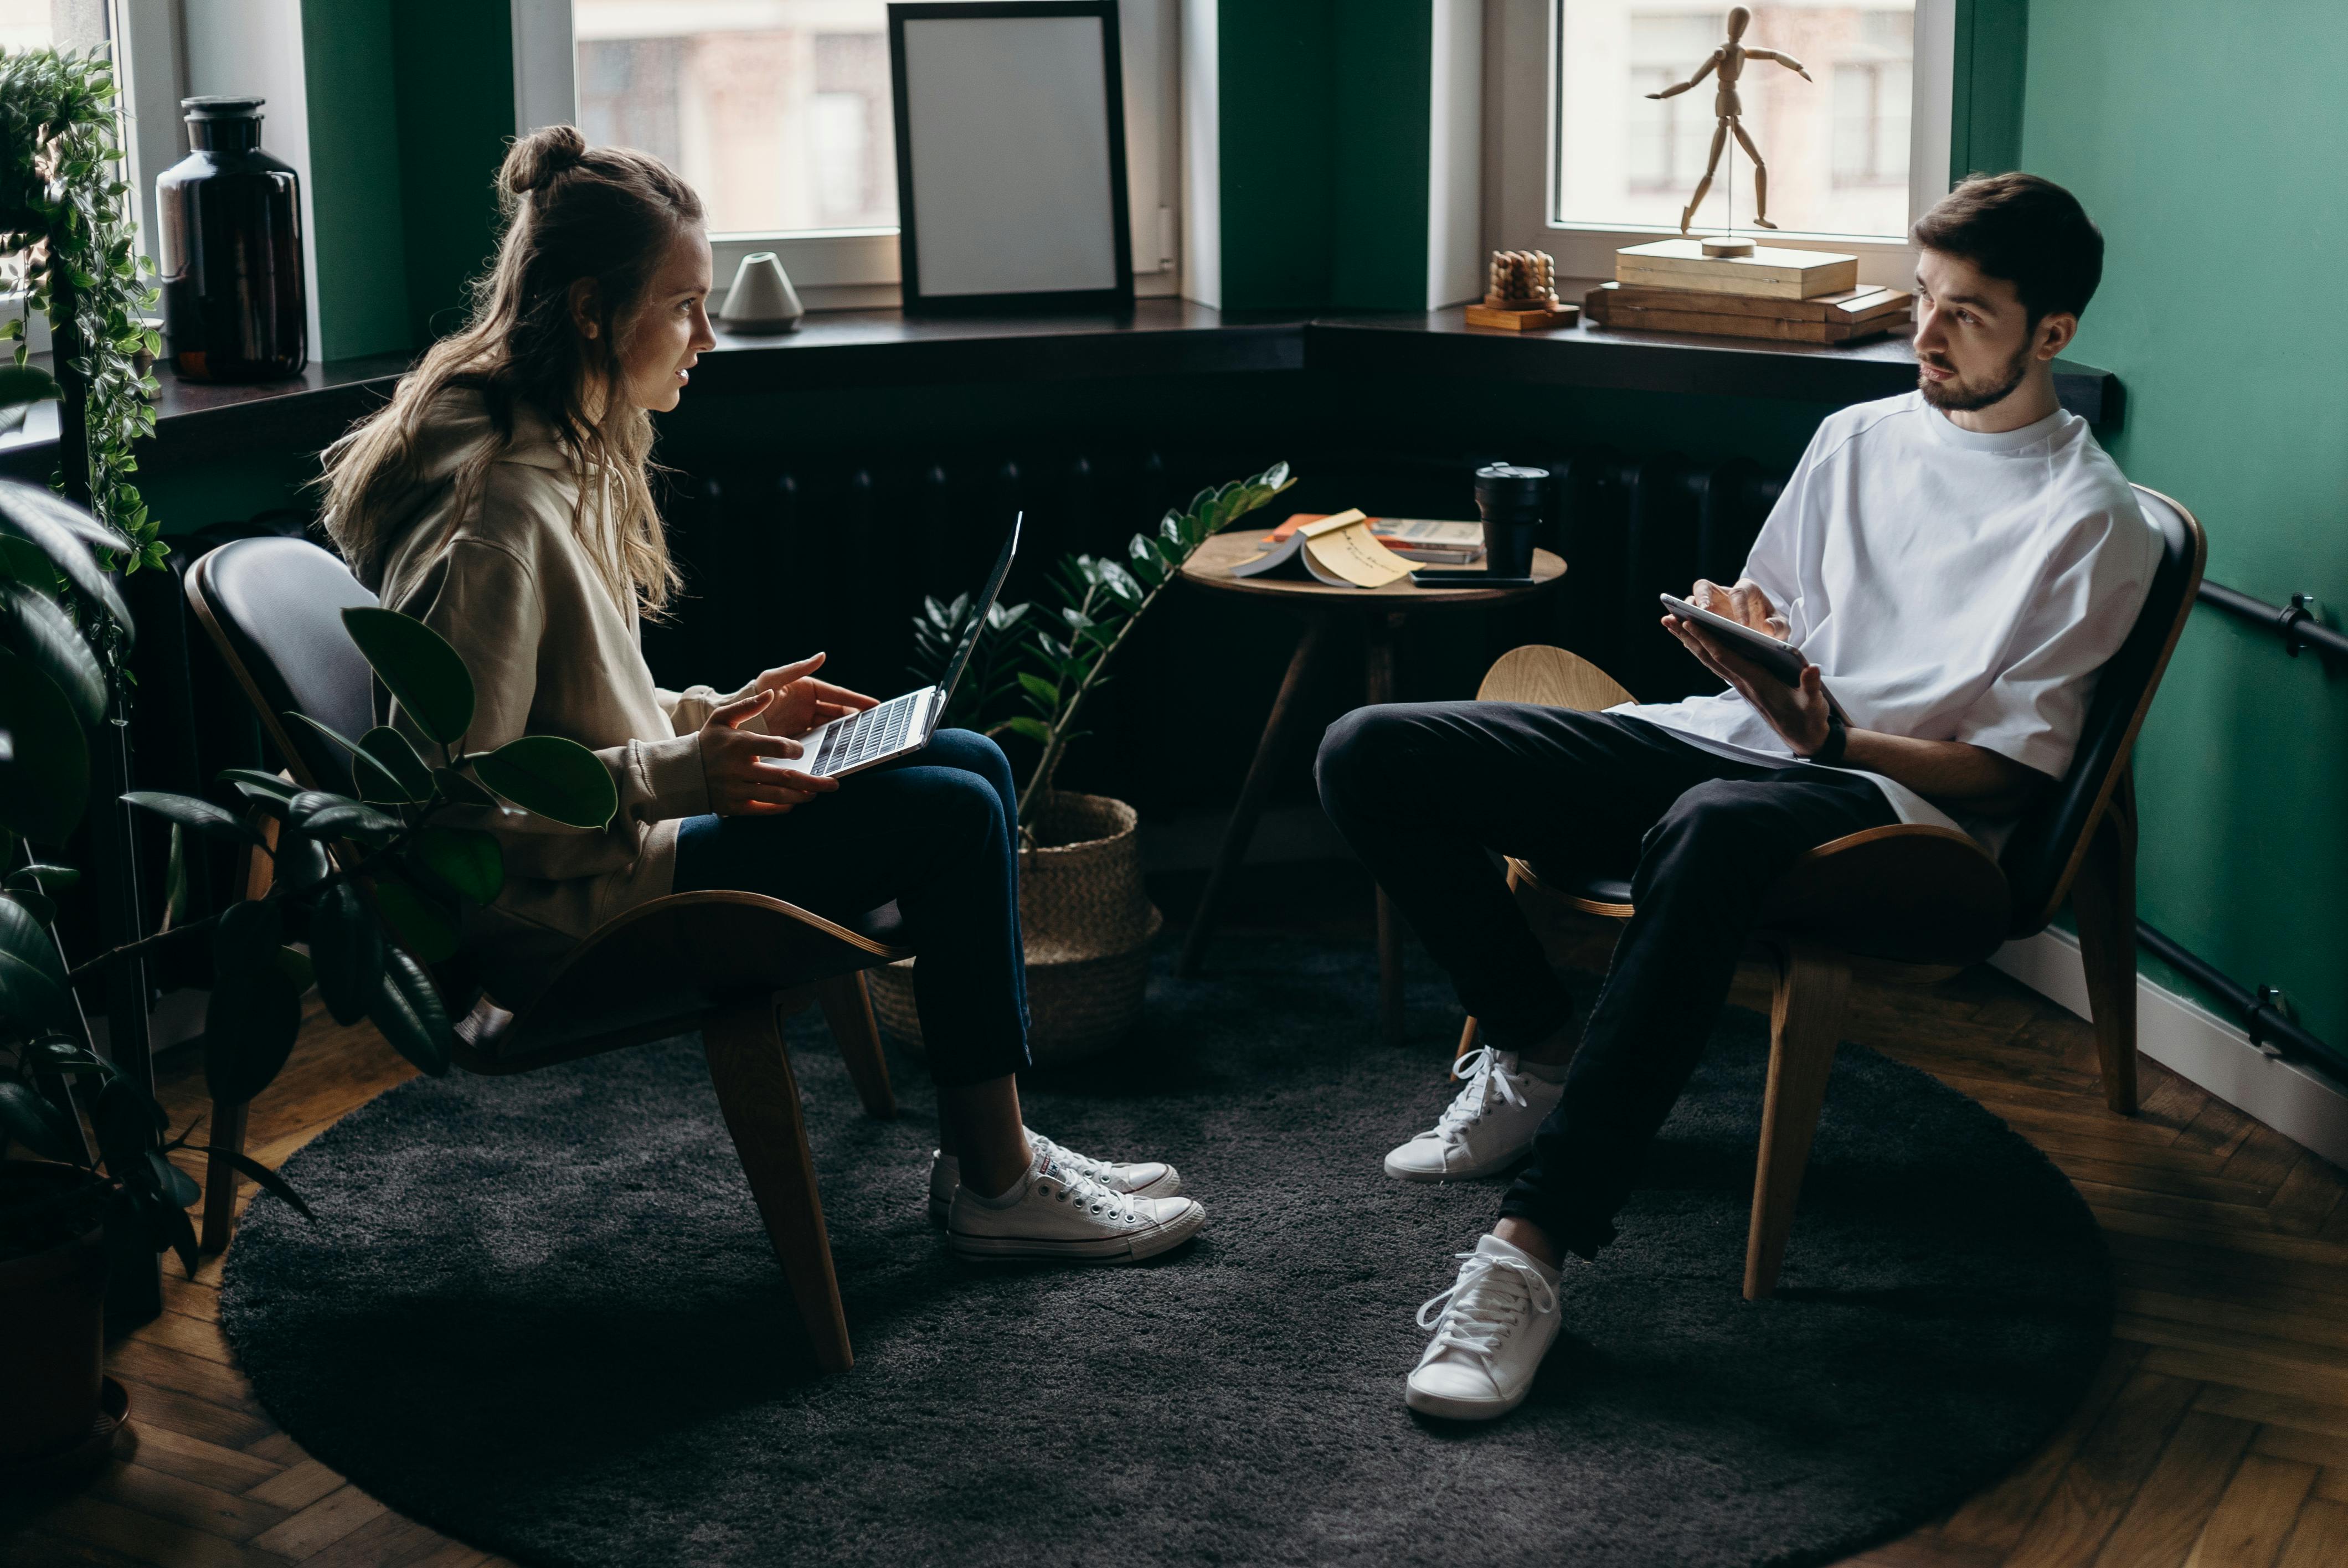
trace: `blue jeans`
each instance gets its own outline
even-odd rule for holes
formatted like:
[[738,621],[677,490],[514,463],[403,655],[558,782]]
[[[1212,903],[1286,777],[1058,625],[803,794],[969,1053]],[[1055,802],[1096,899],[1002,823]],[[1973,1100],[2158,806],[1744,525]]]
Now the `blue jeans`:
[[675,890],[736,889],[765,894],[839,921],[895,900],[916,950],[915,991],[924,1045],[934,1079],[943,1086],[976,1084],[1014,1073],[1028,1065],[1024,961],[1017,898],[1016,794],[1007,762],[993,741],[966,730],[939,730],[924,750],[843,779],[839,789],[782,815],[685,818],[679,835]]

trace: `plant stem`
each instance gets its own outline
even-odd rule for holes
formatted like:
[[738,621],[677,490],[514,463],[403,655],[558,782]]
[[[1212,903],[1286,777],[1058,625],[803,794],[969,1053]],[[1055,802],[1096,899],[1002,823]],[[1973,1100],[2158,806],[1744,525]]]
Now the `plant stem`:
[[220,917],[216,914],[187,925],[175,927],[107,950],[69,969],[66,977],[69,982],[103,968],[112,962],[179,937],[204,929],[217,923]]
[[[1023,825],[1031,821],[1033,805],[1039,796],[1047,801],[1053,793],[1052,781],[1069,738],[1068,733],[1090,691],[1148,609],[1179,572],[1179,565],[1146,592],[1112,639],[1097,653],[1072,697],[1062,707],[1030,782],[1018,801],[1018,815]],[[1090,590],[1078,610],[1088,615],[1093,598]]]

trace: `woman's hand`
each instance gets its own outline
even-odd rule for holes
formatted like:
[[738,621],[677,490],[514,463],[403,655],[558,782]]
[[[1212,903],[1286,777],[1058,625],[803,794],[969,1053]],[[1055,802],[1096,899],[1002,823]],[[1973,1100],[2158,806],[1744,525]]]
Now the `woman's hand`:
[[767,728],[781,736],[798,736],[823,723],[878,705],[874,698],[813,678],[814,672],[824,664],[827,655],[820,652],[807,659],[763,672],[751,686],[754,692],[773,694],[772,706],[767,709]]
[[771,691],[762,691],[714,711],[699,732],[700,750],[712,810],[720,815],[778,815],[839,787],[838,779],[812,775],[780,766],[773,760],[798,757],[803,749],[797,740],[740,729],[740,725],[769,709],[777,698]]

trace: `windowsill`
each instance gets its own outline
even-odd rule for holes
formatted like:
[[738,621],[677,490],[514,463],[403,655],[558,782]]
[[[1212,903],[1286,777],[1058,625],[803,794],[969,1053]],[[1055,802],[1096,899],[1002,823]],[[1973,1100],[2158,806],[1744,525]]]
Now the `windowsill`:
[[[1139,300],[1130,315],[1087,314],[909,317],[895,309],[810,313],[798,332],[764,337],[725,333],[696,371],[695,390],[703,396],[898,385],[970,385],[1126,377],[1315,371],[1344,375],[1418,375],[1522,384],[1702,394],[1843,405],[1899,394],[1915,385],[1913,354],[1902,337],[1848,347],[1580,327],[1529,335],[1467,327],[1460,309],[1380,315],[1233,317],[1184,300]],[[147,472],[260,452],[314,454],[382,401],[409,361],[400,354],[314,364],[301,377],[249,385],[197,384],[159,369],[158,434],[139,452]],[[2056,373],[2065,405],[2106,430],[2124,415],[2122,386],[2111,373],[2061,361]],[[56,408],[37,405],[23,429],[0,437],[0,473],[44,478],[55,461]]]

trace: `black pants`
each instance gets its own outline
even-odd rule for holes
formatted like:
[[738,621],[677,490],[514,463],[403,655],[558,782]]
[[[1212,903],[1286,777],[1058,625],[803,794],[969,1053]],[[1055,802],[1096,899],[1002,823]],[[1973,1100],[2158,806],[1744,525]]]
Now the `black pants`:
[[1629,876],[1634,906],[1568,1075],[1563,1101],[1537,1132],[1530,1161],[1505,1198],[1501,1213],[1534,1222],[1563,1247],[1588,1258],[1616,1235],[1612,1220],[1636,1183],[1648,1147],[1692,1074],[1722,1007],[1768,886],[1805,851],[1843,835],[1898,820],[1879,788],[1856,775],[1800,764],[1775,769],[1721,758],[1639,720],[1520,704],[1455,702],[1358,709],[1328,730],[1316,774],[1324,807],[1447,973],[1490,1043],[1508,1050],[1534,1043],[1568,1022],[1570,1004],[1488,850],[1561,872]]
[[943,1086],[971,1085],[1016,1072],[1028,1066],[1024,962],[1016,886],[1016,796],[1009,766],[994,742],[967,731],[945,729],[923,750],[841,780],[840,787],[784,814],[685,818],[678,840],[675,890],[742,889],[784,899],[828,918],[843,919],[895,900],[916,948],[915,998],[932,1077]]

